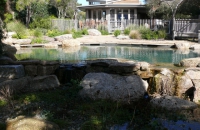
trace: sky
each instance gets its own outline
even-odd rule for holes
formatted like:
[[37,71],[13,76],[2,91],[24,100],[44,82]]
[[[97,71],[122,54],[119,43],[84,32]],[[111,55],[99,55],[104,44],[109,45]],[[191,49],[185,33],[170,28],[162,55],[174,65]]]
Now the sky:
[[88,1],[87,3],[86,0],[78,0],[78,4],[79,3],[83,5],[88,5]]

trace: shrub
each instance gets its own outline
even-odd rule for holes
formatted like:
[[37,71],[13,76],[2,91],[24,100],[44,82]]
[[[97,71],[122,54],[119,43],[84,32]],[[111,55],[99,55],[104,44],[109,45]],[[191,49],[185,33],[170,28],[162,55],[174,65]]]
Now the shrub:
[[38,28],[50,29],[51,27],[51,19],[49,18],[42,18],[44,19],[39,18],[37,19],[35,19],[32,23],[31,22],[29,26],[31,29]]
[[43,34],[42,31],[38,28],[34,30],[33,36],[36,37],[42,37]]
[[135,30],[132,30],[129,35],[130,38],[133,39],[141,39],[141,35],[140,35],[139,31]]
[[101,33],[103,35],[109,35],[109,33],[107,27],[103,25],[99,25],[98,28],[98,29]]
[[114,33],[115,38],[116,37],[121,34],[121,31],[119,30],[115,30]]
[[7,29],[8,31],[12,31],[16,32],[16,36],[13,36],[19,39],[27,38],[27,37],[29,34],[28,30],[23,24],[18,21],[14,21],[7,24]]
[[56,29],[52,29],[54,30],[48,30],[47,32],[47,36],[52,37],[58,36],[64,34]]
[[124,29],[124,33],[125,35],[129,35],[130,34],[130,30],[131,29],[128,28]]
[[161,38],[165,39],[167,35],[165,30],[158,30],[158,38],[160,38],[163,39]]
[[71,34],[72,32],[72,31],[68,29],[64,31],[64,34]]
[[147,39],[148,40],[152,39],[152,31],[150,29],[146,28],[140,28],[139,31],[141,35],[142,39]]
[[82,37],[82,32],[80,31],[74,31],[72,35],[73,38],[75,39],[81,37]]
[[87,28],[83,28],[82,31],[83,36],[84,35],[88,35],[88,33]]
[[32,39],[32,40],[31,44],[38,43],[44,43],[45,41],[40,37],[39,37]]

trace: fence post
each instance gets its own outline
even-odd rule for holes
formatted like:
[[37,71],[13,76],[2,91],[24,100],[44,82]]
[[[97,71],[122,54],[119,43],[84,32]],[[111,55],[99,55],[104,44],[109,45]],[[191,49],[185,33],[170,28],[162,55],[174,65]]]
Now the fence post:
[[198,43],[200,43],[200,30],[198,30]]

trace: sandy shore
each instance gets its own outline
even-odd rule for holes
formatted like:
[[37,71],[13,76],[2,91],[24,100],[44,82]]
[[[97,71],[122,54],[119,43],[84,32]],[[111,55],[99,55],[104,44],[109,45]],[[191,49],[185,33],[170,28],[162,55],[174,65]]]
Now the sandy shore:
[[171,40],[145,40],[129,39],[118,39],[113,35],[109,35],[95,36],[91,36],[87,35],[80,38],[77,38],[77,40],[78,40],[83,44],[125,44],[142,45],[157,45],[172,46],[176,43],[181,43],[185,42],[189,43],[188,42],[192,45],[192,44],[196,44],[195,42],[191,42],[182,40],[173,40],[175,41]]

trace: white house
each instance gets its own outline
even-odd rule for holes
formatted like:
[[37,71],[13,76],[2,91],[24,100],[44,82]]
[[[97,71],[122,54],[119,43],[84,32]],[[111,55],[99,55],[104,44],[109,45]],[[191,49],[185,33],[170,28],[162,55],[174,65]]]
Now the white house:
[[125,19],[129,20],[138,19],[143,19],[147,18],[147,15],[145,6],[146,0],[85,0],[89,2],[89,5],[83,6],[78,6],[78,10],[79,9],[86,12],[86,19],[102,20],[115,21],[119,19]]

